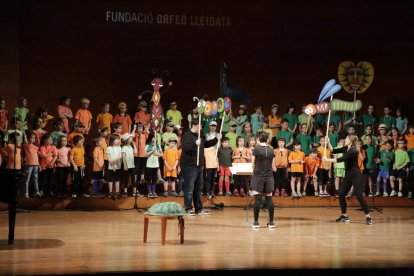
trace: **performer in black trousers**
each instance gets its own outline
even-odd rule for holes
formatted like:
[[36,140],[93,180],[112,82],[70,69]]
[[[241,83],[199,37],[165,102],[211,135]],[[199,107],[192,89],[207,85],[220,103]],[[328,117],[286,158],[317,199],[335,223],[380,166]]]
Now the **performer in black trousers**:
[[347,214],[347,206],[345,197],[353,184],[354,188],[354,192],[365,214],[366,218],[366,224],[371,226],[372,222],[372,218],[370,216],[368,207],[363,196],[363,191],[364,187],[363,182],[363,176],[358,166],[358,151],[356,148],[356,142],[358,141],[358,137],[354,135],[348,135],[345,140],[345,144],[344,147],[333,149],[329,142],[328,145],[331,153],[343,153],[343,156],[339,158],[329,158],[323,157],[321,161],[340,162],[345,162],[345,176],[339,189],[339,198],[342,214],[336,221],[349,223],[350,220]]
[[275,225],[273,221],[274,217],[274,207],[272,199],[272,193],[274,189],[274,182],[273,171],[276,171],[275,162],[275,155],[272,147],[267,144],[268,138],[268,134],[265,132],[259,132],[258,135],[259,145],[255,147],[252,154],[253,174],[251,182],[251,186],[252,194],[255,198],[254,209],[254,222],[252,226],[254,228],[260,228],[258,220],[262,199],[262,195],[265,194],[267,209],[268,207],[269,221],[267,224],[267,228],[275,228]]

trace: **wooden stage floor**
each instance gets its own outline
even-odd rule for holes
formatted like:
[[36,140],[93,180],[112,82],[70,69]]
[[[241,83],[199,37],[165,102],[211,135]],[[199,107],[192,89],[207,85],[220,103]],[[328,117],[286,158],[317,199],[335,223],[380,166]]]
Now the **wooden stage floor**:
[[169,221],[167,227],[167,245],[161,246],[160,222],[156,220],[149,223],[148,243],[143,244],[143,214],[135,210],[116,211],[36,210],[17,214],[16,237],[15,245],[7,247],[7,212],[0,212],[0,275],[31,275],[139,272],[157,272],[225,270],[308,269],[401,269],[412,274],[414,266],[413,250],[414,246],[414,208],[385,208],[383,213],[373,212],[373,226],[365,225],[363,212],[351,207],[348,213],[351,219],[351,224],[338,224],[333,221],[341,213],[337,207],[315,207],[279,208],[275,209],[276,221],[276,229],[272,230],[265,228],[268,213],[261,211],[259,220],[262,227],[258,230],[251,229],[252,209],[248,213],[240,207],[226,207],[222,210],[211,210],[212,216],[185,217],[185,240],[183,245],[179,244],[178,225],[175,220]]

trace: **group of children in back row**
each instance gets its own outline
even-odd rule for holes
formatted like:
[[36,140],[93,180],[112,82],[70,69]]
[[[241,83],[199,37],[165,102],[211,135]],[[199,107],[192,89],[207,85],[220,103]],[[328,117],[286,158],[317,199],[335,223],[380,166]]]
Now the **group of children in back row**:
[[[14,129],[7,129],[8,120],[4,100],[0,100],[0,122],[2,141],[6,142],[0,157],[7,168],[21,168],[23,163],[26,172],[25,183],[25,196],[29,198],[29,183],[33,182],[33,193],[35,197],[46,195],[67,195],[68,177],[72,176],[72,197],[90,196],[86,184],[86,176],[91,175],[92,195],[101,197],[103,188],[100,184],[107,183],[108,195],[115,198],[128,196],[128,187],[132,185],[132,195],[143,196],[137,189],[139,183],[147,183],[148,197],[156,197],[156,183],[164,183],[164,195],[181,196],[183,180],[180,176],[179,160],[181,147],[182,117],[175,102],[171,103],[165,119],[167,120],[164,133],[150,132],[150,118],[145,101],[141,101],[133,123],[127,112],[126,103],[119,103],[116,116],[109,113],[110,105],[106,102],[96,120],[99,136],[93,138],[93,150],[89,152],[87,142],[91,140],[92,115],[88,109],[90,100],[81,98],[82,107],[73,115],[69,107],[70,99],[63,96],[57,109],[59,119],[54,121],[54,131],[48,134],[45,128],[53,118],[43,105],[34,122],[32,131],[28,131],[28,116],[27,101],[24,97],[19,99],[19,104],[11,121]],[[306,195],[308,183],[313,184],[315,196],[329,196],[327,185],[333,182],[337,192],[345,171],[342,163],[332,165],[328,162],[321,162],[323,156],[330,156],[323,133],[322,119],[294,115],[294,107],[290,106],[284,119],[278,115],[278,105],[273,105],[269,117],[264,117],[259,105],[249,121],[244,104],[238,107],[239,116],[235,118],[230,112],[223,120],[223,138],[220,145],[206,150],[206,167],[205,188],[209,197],[214,196],[216,176],[218,172],[218,195],[244,196],[249,192],[248,178],[244,176],[232,176],[229,169],[234,163],[251,161],[252,150],[256,144],[255,134],[259,131],[266,131],[269,135],[269,143],[274,147],[277,169],[275,173],[276,189],[274,195],[298,197]],[[378,137],[372,135],[376,120],[369,105],[367,116],[362,116],[361,124],[366,125],[360,144],[360,167],[366,177],[370,195],[402,196],[404,182],[407,178],[407,168],[413,164],[414,128],[408,127],[406,117],[404,129],[405,135],[401,136],[395,126],[398,122],[386,116],[380,120]],[[328,138],[333,147],[341,146],[343,142],[339,137],[338,127],[346,129],[346,133],[355,134],[357,122],[354,116],[343,124],[334,115],[328,129]],[[202,114],[203,132],[207,140],[216,137],[217,121],[221,118]],[[198,116],[194,107],[188,117],[189,121]],[[234,191],[230,190],[230,182],[234,182]],[[75,119],[69,132],[69,121]],[[89,153],[91,152],[91,162],[87,162]],[[390,194],[387,188],[388,181],[391,187]],[[175,192],[177,183],[180,194]],[[290,188],[286,183],[290,177]],[[298,123],[300,132],[296,133]],[[373,186],[377,187],[374,194]]]

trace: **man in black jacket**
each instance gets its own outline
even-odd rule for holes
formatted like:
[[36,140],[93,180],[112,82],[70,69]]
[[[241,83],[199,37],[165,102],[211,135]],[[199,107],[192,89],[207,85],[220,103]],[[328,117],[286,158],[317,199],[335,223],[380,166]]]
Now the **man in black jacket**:
[[[209,215],[210,213],[203,209],[203,206],[201,200],[201,193],[203,185],[203,173],[205,161],[204,158],[204,148],[215,146],[220,138],[221,140],[221,134],[212,140],[206,141],[204,137],[198,139],[198,132],[200,131],[200,127],[198,120],[193,120],[191,123],[191,128],[182,135],[182,152],[180,162],[181,170],[184,180],[183,186],[184,194],[184,201],[185,209],[188,215],[202,214],[203,215]],[[198,144],[199,146],[199,161],[197,166],[197,160]],[[193,211],[192,200],[194,203],[195,212]]]

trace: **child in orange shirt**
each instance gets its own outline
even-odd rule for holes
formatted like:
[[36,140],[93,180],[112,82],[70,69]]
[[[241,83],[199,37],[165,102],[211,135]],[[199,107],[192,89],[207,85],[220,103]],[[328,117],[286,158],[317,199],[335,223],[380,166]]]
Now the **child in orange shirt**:
[[93,117],[91,113],[88,109],[89,107],[90,101],[88,98],[84,97],[80,99],[81,103],[81,106],[83,106],[79,109],[78,110],[75,115],[75,119],[78,120],[84,125],[83,134],[88,135],[91,127],[91,124]]
[[41,190],[40,194],[53,196],[55,188],[53,184],[54,173],[55,163],[57,159],[57,150],[53,143],[51,138],[49,134],[42,135],[39,151],[40,161],[40,171],[39,175],[41,186],[40,190]]
[[29,183],[32,182],[35,190],[34,197],[40,197],[38,182],[39,165],[39,161],[38,152],[39,148],[35,144],[35,133],[28,133],[27,137],[27,141],[24,146],[25,160],[25,164],[24,168],[25,172],[25,197],[29,199]]
[[408,134],[405,134],[404,137],[407,142],[407,149],[408,151],[414,149],[414,127],[413,125],[409,125],[411,126],[408,126]]
[[[301,151],[301,145],[300,141],[297,140],[294,144],[294,149],[295,150],[290,153],[288,158],[290,166],[291,178],[291,187],[292,191],[291,196],[294,197],[301,197],[302,195],[300,191],[301,189],[301,180],[303,176],[304,168],[303,170],[303,165],[305,162],[305,155],[303,151]],[[295,183],[296,185],[296,192],[295,189]]]
[[94,163],[93,161],[92,184],[92,196],[95,197],[102,197],[103,195],[99,192],[100,188],[100,182],[102,178],[103,180],[104,174],[104,153],[105,153],[104,149],[102,145],[103,145],[104,138],[100,137],[94,139],[95,146],[93,152],[93,157]]
[[316,149],[312,148],[309,155],[305,159],[305,172],[306,170],[304,184],[303,195],[306,196],[306,193],[307,185],[309,181],[313,183],[314,189],[314,195],[318,197],[318,185],[317,172],[320,165],[320,161],[318,157],[318,153]]
[[[6,169],[10,169],[19,170],[21,169],[21,145],[19,141],[20,139],[20,135],[16,132],[15,132],[8,135],[7,145],[3,148],[3,152],[5,153],[5,157],[7,157],[7,162]],[[17,148],[14,146],[17,145]]]
[[35,134],[35,141],[34,145],[35,145],[38,147],[40,147],[40,141],[42,136],[48,132],[41,128],[42,122],[42,118],[36,118],[34,124],[34,128],[31,132]]
[[164,197],[168,196],[168,186],[170,185],[172,191],[170,195],[175,196],[177,197],[178,195],[175,190],[175,185],[177,177],[177,168],[179,160],[179,154],[177,148],[176,150],[177,140],[175,137],[170,137],[168,140],[168,147],[164,152],[163,156],[164,160],[164,177],[166,181],[164,183],[164,191],[163,195]]
[[275,162],[276,172],[274,172],[275,190],[274,196],[279,196],[286,197],[287,195],[286,191],[287,181],[287,169],[289,164],[288,159],[289,154],[289,150],[285,148],[286,142],[286,140],[282,137],[281,136],[278,140],[278,148],[274,149],[275,157]]
[[112,121],[113,125],[115,123],[117,123],[121,124],[122,128],[121,135],[125,133],[129,133],[131,132],[131,128],[132,122],[131,118],[127,113],[127,106],[125,102],[120,102],[118,105],[118,114],[115,115]]
[[[249,151],[245,146],[245,141],[244,137],[238,135],[237,140],[237,146],[233,151],[232,155],[233,163],[247,163],[247,162],[249,158]],[[233,193],[233,196],[237,196],[244,197],[246,196],[244,189],[246,186],[246,176],[239,175],[235,175],[234,178],[235,185]],[[239,188],[240,192],[239,194],[238,190]]]
[[81,136],[83,140],[85,138],[83,134],[83,130],[84,126],[79,120],[76,120],[73,124],[73,130],[72,132],[68,134],[67,139],[69,145],[71,146],[75,145],[73,143],[73,138],[76,136]]
[[85,150],[83,145],[84,139],[78,135],[73,138],[73,142],[74,146],[71,150],[70,155],[70,161],[73,167],[73,191],[72,196],[73,198],[80,197],[89,197],[88,193],[83,193],[84,188],[85,168]]
[[98,114],[96,121],[98,125],[98,129],[100,129],[104,127],[106,127],[110,135],[111,132],[110,131],[111,123],[113,119],[113,115],[110,113],[109,112],[110,108],[110,104],[109,103],[105,103],[102,105],[102,109],[101,113]]
[[[366,158],[366,153],[364,149],[363,148],[363,144],[361,140],[358,140],[356,143],[356,148],[358,152],[358,166],[361,171],[362,173],[365,169],[364,162]],[[351,197],[353,192],[353,187],[352,185],[346,197]],[[363,196],[365,196],[365,191],[363,192]],[[364,189],[365,190],[365,186]]]

